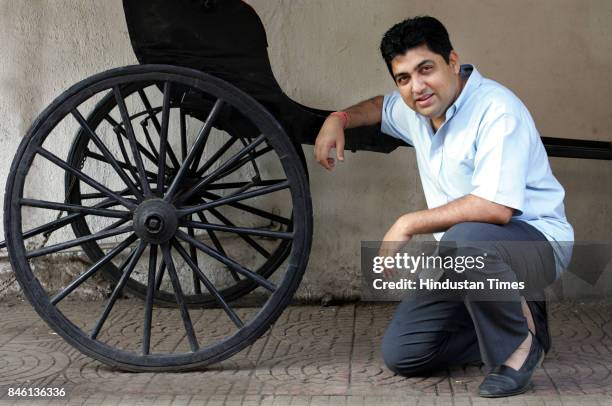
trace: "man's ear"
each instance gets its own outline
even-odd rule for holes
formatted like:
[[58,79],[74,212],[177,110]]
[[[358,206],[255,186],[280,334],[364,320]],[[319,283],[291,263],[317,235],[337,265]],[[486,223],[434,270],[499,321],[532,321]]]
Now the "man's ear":
[[455,50],[451,50],[450,54],[449,55],[449,64],[452,68],[455,74],[459,74],[460,69],[460,65],[459,56]]

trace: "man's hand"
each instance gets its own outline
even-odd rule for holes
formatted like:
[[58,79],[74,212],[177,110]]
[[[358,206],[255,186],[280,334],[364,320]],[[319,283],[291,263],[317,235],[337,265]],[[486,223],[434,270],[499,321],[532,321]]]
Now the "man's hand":
[[[394,257],[412,238],[412,232],[410,226],[410,214],[407,214],[400,217],[387,232],[384,237],[379,254],[379,256],[386,257]],[[383,276],[388,279],[396,275],[396,269],[385,269],[383,272]]]
[[[373,125],[381,122],[383,102],[384,100],[383,96],[377,96],[342,110],[341,114],[337,114],[332,113],[325,121],[319,132],[315,142],[314,154],[317,161],[324,167],[329,170],[333,169],[335,165],[335,160],[329,156],[331,148],[335,148],[336,152],[336,158],[340,161],[344,160],[345,135],[344,130],[351,128],[369,125]],[[340,115],[345,114],[345,120]]]
[[315,159],[324,167],[328,170],[332,170],[335,166],[335,162],[333,158],[329,157],[330,150],[335,147],[337,159],[340,161],[344,161],[344,153],[345,137],[344,133],[343,122],[340,117],[331,115],[326,119],[317,136],[314,147]]

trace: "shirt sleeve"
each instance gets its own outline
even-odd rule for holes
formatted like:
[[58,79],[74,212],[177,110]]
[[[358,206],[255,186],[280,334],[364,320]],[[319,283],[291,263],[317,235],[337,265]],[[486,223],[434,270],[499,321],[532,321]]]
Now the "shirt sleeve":
[[381,130],[383,133],[402,140],[413,146],[413,143],[409,133],[406,129],[401,127],[407,127],[407,122],[408,118],[406,109],[409,109],[404,103],[398,91],[397,91],[384,95],[381,124]]
[[518,215],[523,213],[530,149],[529,129],[516,117],[509,114],[503,114],[482,125],[477,136],[476,152],[474,160],[474,171],[471,182],[473,187],[471,194],[514,209],[518,211]]

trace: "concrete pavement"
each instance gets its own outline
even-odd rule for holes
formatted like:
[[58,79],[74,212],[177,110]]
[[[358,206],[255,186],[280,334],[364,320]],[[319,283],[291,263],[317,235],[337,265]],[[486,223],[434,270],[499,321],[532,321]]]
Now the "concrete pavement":
[[[534,377],[534,388],[525,395],[498,400],[488,400],[477,397],[477,388],[486,371],[478,366],[468,366],[440,372],[432,376],[408,379],[395,375],[384,367],[379,351],[381,337],[395,307],[393,303],[372,304],[361,303],[327,307],[311,306],[292,306],[287,308],[273,328],[253,345],[231,358],[204,371],[184,373],[130,373],[114,370],[78,352],[51,331],[25,301],[0,304],[0,405],[25,404],[114,405],[144,404],[163,405],[392,405],[406,404],[425,405],[603,405],[612,404],[612,301],[551,303],[550,308],[553,348]],[[61,398],[8,397],[8,388],[46,388],[65,388],[66,396]],[[93,318],[93,305],[81,302],[67,302],[65,312],[73,311],[84,319]],[[120,300],[110,323],[119,323],[131,310],[134,299]],[[117,344],[134,339],[134,330],[122,329],[116,338]],[[184,335],[182,328],[167,328],[168,341],[174,334],[178,344]],[[212,335],[219,332],[219,327],[210,329]],[[231,323],[220,317],[220,323]]]

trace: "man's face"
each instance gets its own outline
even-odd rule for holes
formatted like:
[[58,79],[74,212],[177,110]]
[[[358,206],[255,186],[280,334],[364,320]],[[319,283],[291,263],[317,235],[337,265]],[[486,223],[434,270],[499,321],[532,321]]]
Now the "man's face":
[[444,121],[446,109],[454,102],[461,90],[461,82],[459,76],[459,66],[458,57],[455,51],[451,52],[448,65],[442,56],[429,50],[426,44],[409,50],[405,54],[396,56],[391,62],[394,79],[403,100],[413,110],[429,118],[436,124],[440,124]]

